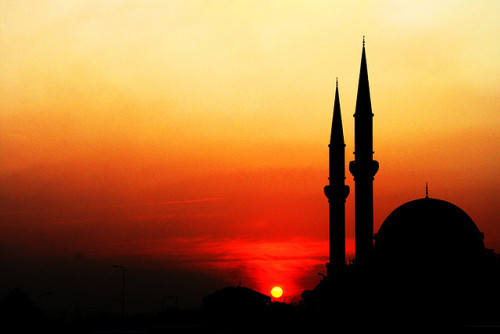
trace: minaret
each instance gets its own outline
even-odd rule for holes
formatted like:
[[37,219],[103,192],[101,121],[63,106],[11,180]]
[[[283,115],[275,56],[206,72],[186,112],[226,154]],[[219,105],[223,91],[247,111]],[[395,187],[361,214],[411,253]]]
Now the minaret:
[[349,169],[354,178],[355,186],[355,248],[356,254],[355,259],[356,263],[365,263],[369,261],[372,253],[373,245],[373,183],[374,177],[378,170],[379,166],[378,162],[373,159],[373,115],[371,105],[365,50],[365,41],[363,36],[363,45],[355,113],[355,160],[350,162]]
[[337,79],[333,115],[329,151],[329,185],[325,186],[324,190],[329,202],[329,235],[330,245],[329,254],[330,262],[327,266],[327,273],[328,277],[332,277],[332,273],[342,271],[345,265],[345,201],[349,193],[349,187],[345,185],[345,146],[342,123],[338,87],[338,81]]

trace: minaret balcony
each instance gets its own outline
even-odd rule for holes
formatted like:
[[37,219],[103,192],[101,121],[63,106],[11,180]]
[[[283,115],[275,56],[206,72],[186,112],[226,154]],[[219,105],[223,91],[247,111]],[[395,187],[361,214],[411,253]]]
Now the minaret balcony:
[[373,178],[378,171],[379,169],[379,165],[378,161],[374,160],[372,160],[365,163],[360,163],[356,161],[351,161],[349,164],[349,169],[350,173],[354,176],[355,180],[357,178],[369,178],[369,177]]
[[[337,197],[341,197],[333,190],[335,190],[333,185],[328,185],[324,187],[324,192],[326,196],[329,200],[333,199]],[[347,185],[343,185],[343,194],[344,200],[347,198],[350,192],[350,187]]]

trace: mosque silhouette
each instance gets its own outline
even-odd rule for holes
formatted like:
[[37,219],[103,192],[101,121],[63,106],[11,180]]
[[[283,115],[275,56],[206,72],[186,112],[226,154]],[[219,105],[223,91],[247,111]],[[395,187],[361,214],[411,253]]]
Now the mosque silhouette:
[[224,324],[231,318],[238,331],[245,327],[255,333],[251,324],[258,326],[260,332],[266,329],[274,333],[277,327],[259,326],[271,318],[280,318],[279,332],[306,333],[319,331],[360,330],[364,331],[377,329],[401,332],[422,331],[441,329],[467,332],[487,329],[496,330],[500,329],[500,257],[490,249],[485,248],[482,234],[472,219],[459,207],[446,201],[429,197],[427,184],[425,197],[402,204],[386,218],[376,234],[373,230],[373,182],[380,165],[373,157],[373,122],[364,37],[355,114],[355,159],[349,163],[349,170],[354,177],[355,231],[355,259],[346,264],[345,239],[345,204],[351,190],[345,183],[345,146],[341,116],[338,81],[336,87],[329,150],[329,184],[323,189],[329,203],[329,261],[326,265],[328,271],[314,289],[302,291],[300,305],[289,308],[284,304],[269,303],[269,297],[247,288],[230,286],[203,298],[204,309],[214,320],[222,316]]
[[498,323],[500,315],[500,282],[499,257],[491,250],[484,247],[483,235],[469,216],[457,206],[446,201],[429,197],[426,184],[426,196],[401,205],[386,218],[377,233],[373,233],[373,182],[380,165],[373,157],[373,122],[364,37],[355,113],[355,159],[349,163],[349,170],[354,177],[355,227],[355,259],[347,265],[345,250],[345,203],[351,191],[345,183],[345,146],[341,116],[338,81],[336,87],[329,151],[329,183],[324,189],[329,205],[329,236],[330,244],[327,274],[315,288],[301,293],[304,304],[322,315],[368,326],[382,323],[394,325],[407,323],[426,325],[431,321],[435,323],[464,325]]

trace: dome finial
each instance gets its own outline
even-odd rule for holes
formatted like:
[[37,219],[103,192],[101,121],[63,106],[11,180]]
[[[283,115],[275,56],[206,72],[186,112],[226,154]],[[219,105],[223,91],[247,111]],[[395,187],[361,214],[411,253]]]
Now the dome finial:
[[365,46],[365,35],[363,35],[363,49]]
[[428,193],[428,184],[426,181],[426,194],[425,198],[429,199],[427,198],[429,198]]
[[336,86],[338,89],[338,77],[336,77]]

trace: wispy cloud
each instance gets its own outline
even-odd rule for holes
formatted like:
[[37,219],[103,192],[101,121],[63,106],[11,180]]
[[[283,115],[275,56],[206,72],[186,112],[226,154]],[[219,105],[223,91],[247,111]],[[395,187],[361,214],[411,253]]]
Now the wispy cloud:
[[211,202],[225,200],[230,199],[227,197],[210,197],[208,198],[195,199],[181,200],[166,201],[148,202],[141,202],[133,203],[119,204],[115,206],[148,206],[165,205],[186,204],[196,203],[203,202]]

